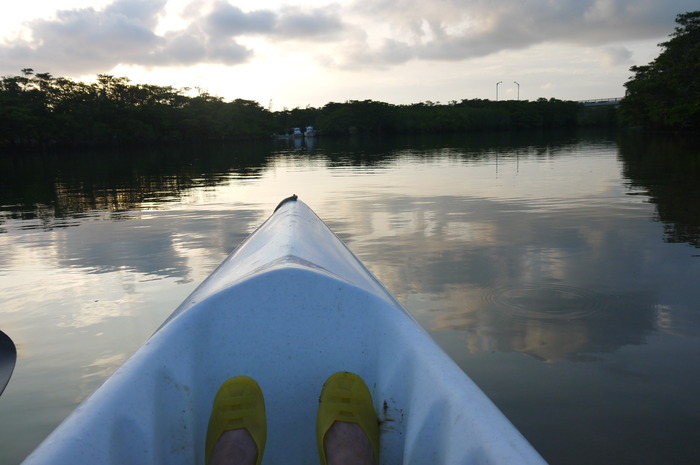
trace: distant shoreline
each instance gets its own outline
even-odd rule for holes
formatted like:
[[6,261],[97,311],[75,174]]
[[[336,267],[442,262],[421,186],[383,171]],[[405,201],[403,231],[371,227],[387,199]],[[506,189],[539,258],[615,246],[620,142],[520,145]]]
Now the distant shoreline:
[[90,147],[158,144],[231,140],[261,140],[286,131],[290,128],[312,126],[320,135],[460,133],[484,131],[540,130],[581,127],[613,127],[617,125],[616,107],[587,107],[578,102],[555,100],[518,101],[514,100],[494,101],[477,99],[457,101],[447,103],[425,102],[407,105],[395,105],[371,100],[330,103],[318,108],[308,107],[273,112],[252,101],[240,99],[225,102],[222,98],[203,93],[195,97],[184,96],[184,91],[167,86],[131,84],[128,79],[99,74],[97,82],[88,84],[64,78],[56,78],[47,73],[34,74],[25,69],[25,75],[0,78],[0,150],[47,150],[57,147]]

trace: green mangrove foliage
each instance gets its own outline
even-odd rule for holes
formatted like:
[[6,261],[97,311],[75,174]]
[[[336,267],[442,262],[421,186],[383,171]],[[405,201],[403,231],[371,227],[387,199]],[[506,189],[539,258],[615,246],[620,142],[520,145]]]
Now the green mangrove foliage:
[[286,110],[273,114],[279,128],[301,127],[311,124],[323,134],[366,134],[455,133],[463,132],[568,128],[584,125],[610,125],[610,118],[581,118],[589,111],[578,102],[540,99],[536,101],[494,101],[474,99],[472,100],[452,101],[447,104],[425,102],[407,105],[394,105],[383,102],[370,100],[359,101],[355,100],[342,103],[332,102],[320,108],[311,108]]
[[240,99],[229,102],[201,91],[195,97],[187,96],[188,89],[178,89],[168,86],[131,84],[128,78],[98,74],[96,82],[88,84],[65,78],[55,78],[48,73],[34,74],[32,69],[24,69],[22,76],[4,77],[0,78],[0,145],[21,146],[42,144],[75,146],[80,145],[159,142],[189,140],[198,141],[228,138],[249,138],[267,136],[273,131],[273,121],[269,113],[256,102]]
[[700,129],[700,49],[700,11],[679,14],[676,18],[677,26],[674,33],[670,34],[671,39],[661,44],[662,50],[659,56],[648,65],[634,66],[630,69],[634,74],[625,85],[627,93],[621,104],[621,118],[624,123],[663,129]]
[[329,103],[319,108],[308,107],[272,112],[253,101],[241,99],[225,102],[222,98],[200,91],[192,97],[189,89],[131,83],[128,78],[102,74],[92,83],[85,83],[24,69],[21,75],[0,78],[0,148],[136,144],[191,141],[195,142],[265,138],[287,132],[291,128],[312,125],[323,134],[438,133],[566,128],[584,125],[608,125],[612,119],[607,115],[603,118],[582,117],[588,111],[580,103],[559,100],[515,101],[463,100],[445,104],[426,102],[408,105],[394,105],[372,100]]

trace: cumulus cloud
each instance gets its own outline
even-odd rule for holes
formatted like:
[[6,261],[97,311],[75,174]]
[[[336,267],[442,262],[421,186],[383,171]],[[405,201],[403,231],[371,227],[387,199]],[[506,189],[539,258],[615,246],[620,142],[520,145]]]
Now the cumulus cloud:
[[291,6],[281,6],[279,11],[261,10],[245,12],[238,7],[230,4],[225,1],[219,0],[213,6],[208,14],[200,21],[207,30],[214,35],[235,36],[250,34],[257,34],[266,36],[269,40],[288,40],[292,39],[313,40],[328,38],[332,39],[339,38],[346,27],[340,19],[341,11],[339,6],[331,5],[321,8],[302,8]]
[[[345,65],[359,67],[383,60],[396,63],[412,60],[461,60],[484,56],[506,50],[517,50],[548,42],[588,46],[600,46],[617,42],[664,37],[673,31],[675,14],[697,8],[697,0],[677,0],[671,9],[669,3],[663,0],[537,0],[441,0],[434,2],[419,0],[379,0],[371,2],[358,1],[353,9],[365,18],[385,18],[390,31],[384,40],[375,41],[374,47],[365,47],[363,54],[348,55]],[[628,58],[622,49],[609,49],[607,53],[607,63],[616,63]]]
[[314,38],[320,41],[335,40],[342,38],[345,27],[340,18],[341,12],[338,6],[331,6],[323,9],[315,9],[307,10],[294,7],[287,9],[279,15],[277,28],[274,33],[281,38],[286,39],[301,39]]
[[274,12],[267,10],[260,10],[247,13],[235,6],[221,0],[215,4],[210,12],[201,21],[208,31],[215,36],[226,36],[231,37],[251,33],[269,33],[274,30],[275,24],[277,20],[277,16]]
[[76,71],[101,70],[108,69],[120,62],[138,61],[144,51],[158,47],[162,40],[153,33],[160,12],[165,5],[165,1],[140,2],[133,0],[119,0],[101,11],[89,8],[61,11],[57,12],[55,19],[37,19],[28,24],[31,34],[31,40],[18,39],[0,48],[0,59],[6,67],[11,63],[18,67],[41,67],[48,70]]
[[108,70],[120,64],[152,66],[174,66],[207,63],[234,65],[246,62],[254,55],[254,51],[241,44],[240,38],[246,36],[261,36],[271,41],[331,41],[340,39],[344,26],[339,16],[340,10],[335,6],[304,9],[285,7],[279,11],[261,10],[246,12],[223,0],[211,2],[195,2],[187,10],[188,27],[159,34],[155,32],[166,7],[166,0],[116,0],[102,10],[86,8],[58,11],[55,18],[34,20],[26,24],[30,33],[30,39],[16,38],[0,46],[1,71],[13,72],[25,67],[50,70],[55,73],[81,74]]
[[246,11],[227,0],[195,0],[181,13],[186,26],[176,30],[156,32],[165,12],[167,0],[116,0],[102,9],[86,8],[58,11],[53,19],[38,19],[25,24],[30,34],[11,39],[0,45],[0,72],[14,72],[25,67],[48,70],[54,73],[82,74],[107,71],[118,65],[173,66],[213,63],[232,65],[247,62],[256,56],[247,38],[254,37],[273,45],[283,42],[311,42],[313,46],[301,45],[301,50],[313,50],[325,65],[349,68],[392,66],[414,60],[455,61],[484,56],[506,50],[518,50],[547,42],[580,45],[602,49],[602,62],[612,67],[630,60],[630,52],[621,45],[624,41],[664,37],[673,31],[675,14],[697,8],[697,0],[674,0],[672,7],[666,0],[439,0],[428,2],[424,0],[357,0],[347,3],[303,8],[280,3],[279,7]]

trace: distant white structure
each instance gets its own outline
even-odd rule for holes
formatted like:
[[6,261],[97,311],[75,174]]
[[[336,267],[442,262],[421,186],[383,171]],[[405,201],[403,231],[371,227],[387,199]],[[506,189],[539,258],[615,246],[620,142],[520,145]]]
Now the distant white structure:
[[608,106],[612,105],[617,106],[621,103],[622,97],[617,97],[613,98],[598,99],[588,100],[578,101],[586,106]]
[[273,134],[273,138],[278,139],[287,139],[292,138],[296,139],[311,138],[316,137],[318,133],[313,126],[307,126],[303,132],[302,132],[301,128],[297,127],[290,129],[278,134]]

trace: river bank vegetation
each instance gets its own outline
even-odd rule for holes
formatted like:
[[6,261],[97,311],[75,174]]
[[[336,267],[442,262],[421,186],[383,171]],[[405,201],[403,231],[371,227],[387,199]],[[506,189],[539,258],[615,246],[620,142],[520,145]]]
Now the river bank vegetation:
[[620,111],[622,122],[629,125],[640,125],[647,128],[697,131],[700,127],[700,45],[700,11],[679,14],[676,18],[677,26],[668,41],[659,44],[662,50],[658,57],[646,66],[634,66],[630,69],[634,74],[626,84],[626,97],[622,100]]
[[323,135],[362,134],[454,133],[463,132],[572,128],[581,125],[596,126],[613,124],[614,116],[608,109],[585,109],[580,103],[560,100],[514,101],[465,100],[446,103],[424,102],[407,105],[395,105],[371,100],[330,103],[318,108],[310,107],[270,111],[254,101],[239,99],[226,102],[222,98],[200,91],[193,97],[190,89],[178,89],[168,86],[133,84],[126,78],[100,74],[92,84],[24,69],[21,75],[0,78],[0,148],[43,148],[51,146],[77,147],[81,146],[258,139],[285,133],[291,128],[312,125]]

